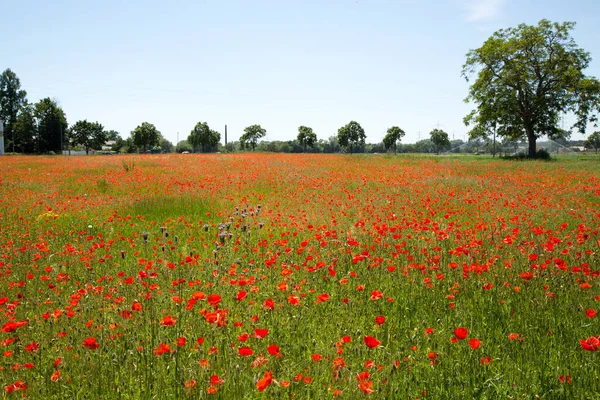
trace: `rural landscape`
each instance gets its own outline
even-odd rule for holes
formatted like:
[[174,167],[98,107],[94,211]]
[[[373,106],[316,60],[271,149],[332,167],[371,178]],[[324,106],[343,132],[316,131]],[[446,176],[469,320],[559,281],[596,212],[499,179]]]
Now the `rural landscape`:
[[574,42],[575,22],[537,22],[499,29],[463,57],[462,69],[453,72],[464,82],[464,93],[452,93],[469,105],[458,137],[433,119],[417,136],[392,114],[385,132],[371,133],[356,119],[339,120],[337,131],[315,128],[308,120],[289,135],[268,137],[268,123],[218,130],[207,115],[173,142],[174,128],[161,128],[145,118],[127,134],[106,128],[93,114],[67,122],[67,110],[50,94],[35,99],[13,69],[7,67],[0,76],[0,386],[4,398],[143,399],[356,399],[600,399],[600,144],[600,81],[589,73],[593,55]]

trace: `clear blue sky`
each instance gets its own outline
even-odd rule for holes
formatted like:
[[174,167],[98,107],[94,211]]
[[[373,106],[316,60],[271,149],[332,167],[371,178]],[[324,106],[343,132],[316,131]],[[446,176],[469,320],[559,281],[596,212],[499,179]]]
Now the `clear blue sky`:
[[541,19],[578,22],[573,35],[577,43],[596,57],[587,73],[600,78],[600,0],[277,0],[115,1],[41,1],[1,1],[0,69],[10,68],[17,73],[32,103],[46,96],[57,100],[65,111],[70,124],[82,119],[101,122],[107,129],[115,129],[125,137],[144,120],[153,123],[170,141],[185,139],[197,121],[205,121],[221,133],[227,123],[229,141],[238,139],[245,126],[257,123],[267,129],[269,141],[295,139],[298,125],[312,126],[320,140],[336,134],[339,127],[354,119],[363,125],[370,143],[380,141],[388,127],[396,124],[408,132],[403,142],[414,142],[438,124],[455,138],[464,138],[466,129],[461,121],[472,107],[463,103],[469,86],[459,75],[468,50],[479,46],[496,30],[524,23],[535,24]]

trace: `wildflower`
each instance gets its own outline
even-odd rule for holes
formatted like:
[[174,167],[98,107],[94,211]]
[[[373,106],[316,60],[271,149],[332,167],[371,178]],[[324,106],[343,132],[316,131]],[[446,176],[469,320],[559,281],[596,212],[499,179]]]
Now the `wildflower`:
[[367,347],[372,348],[370,349],[377,347],[381,342],[374,337],[370,336],[365,336],[364,338],[364,342]]

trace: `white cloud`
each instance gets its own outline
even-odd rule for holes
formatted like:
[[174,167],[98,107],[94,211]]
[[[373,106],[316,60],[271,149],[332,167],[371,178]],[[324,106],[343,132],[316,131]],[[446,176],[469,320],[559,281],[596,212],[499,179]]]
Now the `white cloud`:
[[468,15],[467,20],[470,22],[478,22],[494,18],[500,14],[502,10],[506,3],[506,0],[466,0],[465,5],[468,11]]

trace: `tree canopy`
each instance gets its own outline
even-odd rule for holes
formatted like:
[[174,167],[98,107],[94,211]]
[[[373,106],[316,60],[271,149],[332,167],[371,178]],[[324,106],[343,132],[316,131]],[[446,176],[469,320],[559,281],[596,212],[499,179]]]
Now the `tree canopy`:
[[469,51],[461,73],[468,82],[472,75],[476,75],[465,101],[474,103],[477,108],[465,117],[464,124],[473,126],[471,135],[480,136],[485,132],[497,127],[497,135],[515,140],[524,137],[528,139],[529,155],[534,156],[536,152],[536,140],[543,135],[556,134],[561,114],[572,113],[577,117],[573,127],[584,133],[588,122],[596,122],[600,100],[600,82],[595,78],[586,76],[583,72],[588,66],[591,56],[576,44],[569,33],[576,26],[574,22],[554,23],[542,19],[536,27],[522,24],[517,27],[497,31],[479,48]]
[[85,148],[86,154],[89,154],[89,148],[98,149],[107,141],[107,134],[104,130],[104,128],[99,122],[89,122],[86,120],[79,120],[71,128],[70,136],[73,143],[83,146]]
[[439,129],[433,129],[430,133],[430,138],[436,149],[436,153],[439,154],[441,149],[450,145],[450,142],[448,134],[444,131]]
[[221,138],[220,133],[214,130],[211,130],[206,122],[198,122],[193,129],[188,137],[188,142],[194,147],[192,148],[202,147],[202,152],[205,152],[206,147],[212,148],[217,146]]
[[57,153],[62,152],[62,146],[66,143],[65,136],[68,125],[64,111],[56,102],[49,98],[44,98],[34,105],[34,115],[36,122],[36,130],[35,143],[36,151],[40,153],[44,153],[52,151]]
[[349,147],[351,155],[353,150],[353,146],[364,145],[366,137],[364,130],[359,123],[355,121],[351,121],[346,125],[338,129],[338,141],[340,146],[345,147]]
[[4,135],[10,142],[13,153],[15,150],[16,139],[14,131],[14,125],[16,124],[19,113],[23,107],[27,104],[26,96],[27,94],[25,90],[21,90],[21,84],[19,79],[15,73],[9,69],[6,69],[0,76],[0,120],[4,120]]
[[146,153],[148,149],[159,145],[159,141],[161,137],[161,134],[153,124],[146,122],[144,122],[133,130],[131,133],[133,144],[137,147],[142,149],[142,152]]
[[317,141],[317,137],[312,128],[304,126],[300,126],[298,129],[298,133],[297,140],[303,148],[306,153],[306,147],[313,147]]
[[254,150],[258,142],[258,140],[266,135],[266,130],[259,125],[255,124],[245,128],[244,130],[244,134],[240,137],[240,141],[243,149],[249,146]]
[[590,135],[585,142],[584,146],[588,149],[593,149],[597,153],[600,148],[600,131],[596,131]]
[[391,126],[387,131],[387,133],[383,140],[383,143],[386,150],[388,150],[393,147],[396,154],[397,152],[397,146],[399,141],[405,136],[405,132],[400,128],[396,126]]

